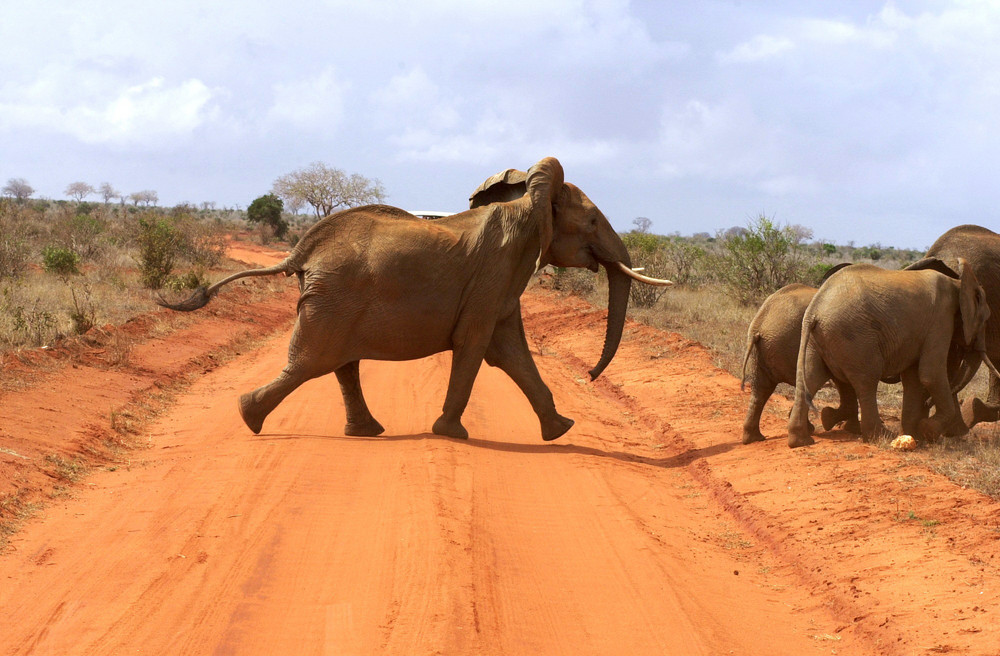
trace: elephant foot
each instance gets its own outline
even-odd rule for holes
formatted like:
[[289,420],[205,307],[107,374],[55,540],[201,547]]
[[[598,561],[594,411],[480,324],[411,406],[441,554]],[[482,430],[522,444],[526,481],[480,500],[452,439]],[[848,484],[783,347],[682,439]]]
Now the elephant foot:
[[545,441],[552,441],[562,436],[575,424],[574,420],[565,417],[557,414],[554,419],[543,424],[542,429],[542,439]]
[[766,440],[766,437],[761,433],[759,429],[755,430],[750,430],[744,429],[742,440],[742,444],[746,445],[757,442]]
[[942,430],[939,421],[932,417],[930,418],[924,418],[919,421],[917,427],[917,439],[921,441],[932,441],[937,439],[942,435]]
[[794,434],[790,432],[788,438],[788,446],[791,448],[796,448],[815,444],[815,441],[810,434],[801,435],[803,434]]
[[963,402],[961,408],[961,416],[964,423],[969,429],[981,422],[992,422],[1000,419],[1000,409],[996,406],[983,401],[976,397],[972,397]]
[[383,433],[386,429],[376,420],[372,417],[369,421],[359,422],[350,422],[345,425],[344,430],[345,435],[352,436],[374,437]]
[[860,433],[860,424],[856,415],[852,416],[841,408],[835,408],[828,406],[821,409],[821,419],[824,430],[828,431],[834,428],[840,423],[844,423],[843,429],[852,433]]
[[468,439],[468,432],[459,420],[448,420],[443,415],[437,419],[433,425],[432,430],[434,434],[460,439]]
[[239,397],[238,404],[239,412],[243,420],[250,430],[255,434],[259,434],[262,428],[267,413],[261,413],[254,402],[251,393],[245,393]]

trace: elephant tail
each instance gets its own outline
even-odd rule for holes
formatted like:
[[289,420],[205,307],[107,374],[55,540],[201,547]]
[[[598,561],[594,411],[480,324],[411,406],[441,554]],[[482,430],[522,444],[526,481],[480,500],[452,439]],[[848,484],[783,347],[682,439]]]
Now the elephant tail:
[[172,310],[187,312],[202,308],[215,296],[222,287],[231,282],[241,278],[273,275],[283,273],[287,276],[297,272],[289,257],[280,263],[266,268],[244,270],[231,275],[210,286],[201,286],[187,299],[178,303],[169,303],[161,295],[154,299],[157,304]]
[[795,394],[797,398],[801,396],[811,410],[818,411],[813,403],[813,399],[806,387],[805,377],[805,366],[807,350],[812,331],[816,324],[816,319],[807,312],[803,320],[798,355],[797,353]]
[[760,333],[753,333],[748,340],[747,346],[743,363],[741,383],[740,391],[745,391],[745,387],[747,379],[747,367],[752,353],[759,349]]

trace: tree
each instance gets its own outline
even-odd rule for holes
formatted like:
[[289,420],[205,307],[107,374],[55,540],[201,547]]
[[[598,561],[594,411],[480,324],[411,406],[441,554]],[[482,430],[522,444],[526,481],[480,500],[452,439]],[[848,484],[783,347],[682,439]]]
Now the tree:
[[110,182],[104,182],[99,186],[98,192],[102,198],[105,204],[109,203],[111,199],[120,197],[121,196],[120,192],[113,187]]
[[68,185],[64,192],[68,196],[76,200],[78,203],[83,201],[88,196],[96,193],[95,187],[85,182],[77,181]]
[[144,191],[134,192],[129,195],[129,199],[137,206],[141,203],[145,206],[155,205],[158,200],[158,195],[156,191],[150,190],[142,190]]
[[648,233],[653,224],[652,220],[647,217],[636,217],[633,221],[633,225],[635,226],[635,230],[640,233]]
[[384,202],[386,195],[380,181],[376,179],[369,179],[359,174],[348,175],[340,169],[328,167],[321,162],[315,162],[307,167],[282,176],[275,180],[272,190],[273,194],[287,201],[290,205],[306,203],[313,207],[318,220],[338,209],[373,203]]
[[255,199],[249,206],[246,213],[248,223],[269,226],[275,237],[282,240],[287,232],[289,227],[288,223],[282,218],[283,204],[281,198],[269,193]]
[[23,203],[36,191],[22,178],[11,178],[3,188],[2,193],[13,198],[19,203]]

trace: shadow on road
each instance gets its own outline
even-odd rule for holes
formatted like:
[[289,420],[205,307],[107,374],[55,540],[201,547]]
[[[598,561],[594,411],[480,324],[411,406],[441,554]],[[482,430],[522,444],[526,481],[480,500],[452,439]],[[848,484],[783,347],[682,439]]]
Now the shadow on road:
[[257,441],[316,440],[329,440],[353,442],[406,442],[430,440],[440,441],[501,452],[531,454],[540,456],[573,455],[613,459],[618,461],[669,469],[679,467],[686,467],[696,460],[703,459],[727,452],[740,445],[735,442],[718,444],[703,448],[690,449],[681,453],[663,457],[652,457],[624,451],[612,451],[569,443],[548,443],[532,444],[501,442],[471,438],[467,440],[460,440],[430,433],[371,437],[311,434],[261,434],[252,439]]

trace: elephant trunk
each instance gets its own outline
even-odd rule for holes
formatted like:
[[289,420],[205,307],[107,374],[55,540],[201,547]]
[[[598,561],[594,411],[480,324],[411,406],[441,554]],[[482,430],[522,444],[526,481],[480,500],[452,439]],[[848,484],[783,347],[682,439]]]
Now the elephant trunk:
[[[602,262],[607,273],[609,290],[608,295],[608,312],[605,339],[601,358],[594,368],[589,371],[591,380],[595,380],[604,370],[612,360],[619,346],[623,332],[631,286],[631,278],[622,272],[615,262]],[[623,247],[618,261],[630,267],[631,263],[627,252]]]

